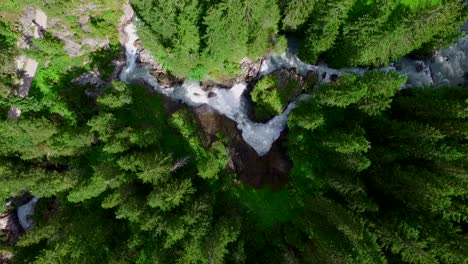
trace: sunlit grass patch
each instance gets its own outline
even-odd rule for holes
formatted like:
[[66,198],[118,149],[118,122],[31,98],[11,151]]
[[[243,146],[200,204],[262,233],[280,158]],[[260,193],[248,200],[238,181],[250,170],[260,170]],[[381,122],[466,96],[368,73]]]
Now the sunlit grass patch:
[[432,6],[441,4],[441,0],[401,0],[401,3],[413,9],[415,9],[427,6]]

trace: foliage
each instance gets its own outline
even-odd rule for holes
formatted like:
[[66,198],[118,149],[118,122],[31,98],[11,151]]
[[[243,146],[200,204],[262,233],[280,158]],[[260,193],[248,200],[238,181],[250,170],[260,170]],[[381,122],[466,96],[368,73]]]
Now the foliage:
[[206,149],[198,133],[199,129],[193,121],[194,117],[188,112],[182,110],[174,114],[171,119],[173,126],[177,128],[188,142],[193,153],[194,159],[197,160],[198,175],[204,179],[217,178],[219,172],[223,170],[226,166],[228,158],[226,150],[222,142],[220,141],[214,142],[209,149]]
[[215,3],[199,0],[185,1],[175,5],[167,1],[151,0],[133,0],[131,2],[142,22],[139,28],[139,35],[146,48],[169,70],[179,77],[189,77],[197,80],[233,78],[239,71],[238,63],[245,57],[256,59],[275,47],[273,40],[277,32],[277,24],[280,18],[280,11],[275,1],[267,0],[256,1],[255,5],[243,0],[221,1]]
[[340,27],[344,22],[347,17],[347,14],[354,4],[355,0],[336,0],[326,1],[324,0],[316,5],[321,6],[316,13],[311,14],[312,20],[307,26],[305,33],[304,45],[302,46],[299,54],[302,59],[313,64],[317,60],[319,55],[333,46],[339,33]]
[[314,9],[320,2],[317,0],[295,0],[291,1],[285,1],[285,6],[283,11],[284,17],[282,21],[284,30],[291,31],[297,30],[305,23],[306,23]]
[[329,63],[336,67],[357,66],[382,66],[411,53],[421,56],[431,55],[435,50],[451,43],[460,37],[459,27],[466,21],[467,13],[466,6],[457,0],[439,1],[374,0],[370,1],[359,0],[335,1],[323,1],[289,1],[281,4],[284,16],[282,21],[284,30],[293,32],[303,39],[299,54],[301,59],[310,63],[314,63],[320,58],[324,58]]
[[[320,187],[322,200],[316,203],[309,201],[310,210],[317,212],[307,216],[307,223],[313,231],[311,242],[315,247],[315,253],[328,261],[331,254],[347,263],[385,263],[397,259],[405,263],[463,263],[467,260],[465,232],[459,228],[459,223],[466,223],[466,208],[464,204],[466,194],[465,181],[462,175],[466,175],[466,153],[464,141],[466,137],[460,133],[466,125],[466,89],[445,88],[441,90],[413,90],[397,94],[392,103],[392,96],[405,80],[392,73],[371,72],[361,78],[350,75],[341,76],[336,83],[322,87],[316,96],[299,104],[290,117],[289,152],[294,164],[291,174],[298,182],[308,182],[313,191]],[[316,221],[324,216],[330,226],[324,229],[324,224]],[[434,111],[432,107],[441,103],[445,106]],[[322,237],[317,229],[329,232]],[[362,94],[362,87],[373,87]],[[455,124],[455,129],[448,128],[447,123]],[[388,88],[385,93],[375,87]],[[382,112],[391,106],[391,111]],[[452,241],[457,241],[457,246],[452,245]],[[302,227],[304,233],[307,229]]]
[[280,80],[281,77],[277,75],[269,75],[262,78],[256,85],[251,95],[254,103],[254,113],[257,120],[267,120],[273,116],[281,114],[286,107],[294,98],[300,88],[298,81],[292,79],[284,80]]
[[316,95],[319,102],[324,105],[341,107],[343,108],[353,104],[357,104],[359,109],[370,115],[376,115],[382,111],[390,108],[390,104],[394,95],[406,82],[406,77],[400,76],[396,71],[385,72],[378,70],[366,72],[363,78],[360,78],[355,75],[350,73],[346,73],[339,78],[336,82],[329,84],[323,85]]
[[[84,2],[75,1],[57,0],[40,1],[36,0],[25,0],[20,3],[25,6],[30,5],[34,6],[44,11],[48,16],[48,20],[54,19],[59,21],[51,27],[56,30],[63,30],[64,26],[74,34],[68,37],[77,43],[81,43],[86,38],[94,38],[102,40],[108,39],[111,44],[118,44],[118,38],[117,25],[121,15],[122,1],[106,0],[87,0]],[[87,17],[86,23],[80,22],[83,21],[83,17]]]
[[[0,119],[0,205],[2,212],[6,200],[27,191],[40,199],[35,209],[35,227],[23,235],[15,245],[7,245],[18,263],[366,263],[467,263],[468,183],[467,179],[468,95],[466,88],[451,88],[399,90],[407,79],[396,72],[372,69],[361,75],[344,73],[331,83],[320,85],[296,102],[297,106],[288,118],[288,129],[275,149],[286,152],[292,164],[288,184],[277,189],[255,189],[242,183],[232,170],[234,155],[230,155],[235,141],[222,135],[208,140],[190,107],[180,107],[174,111],[162,98],[143,86],[111,80],[112,61],[119,53],[115,29],[122,1],[65,1],[61,0],[12,2],[7,0],[1,6],[0,37],[3,53],[0,81],[12,85],[11,57],[17,55],[16,36],[10,24],[26,4],[38,6],[76,32],[75,38],[110,36],[111,47],[72,58],[65,53],[63,42],[48,34],[42,40],[35,40],[27,55],[39,60],[40,65],[28,98],[0,98],[0,111],[5,114],[12,105],[23,110],[19,120]],[[308,61],[324,59],[337,65],[379,65],[412,52],[423,54],[458,35],[455,30],[465,17],[465,7],[455,0],[419,2],[402,0],[290,1],[200,0],[174,1],[132,0],[140,19],[139,32],[144,46],[175,75],[201,80],[230,78],[238,74],[240,60],[246,57],[256,59],[268,52],[283,53],[286,45],[286,37],[277,35],[278,27],[304,38],[300,55]],[[252,92],[255,113],[260,120],[279,114],[304,86],[296,79],[269,75],[261,78]],[[98,87],[73,83],[73,79],[93,69],[98,70],[106,83]],[[90,12],[89,32],[84,32],[78,24],[82,7]],[[274,164],[276,152],[259,158]],[[260,170],[254,166],[243,170]]]
[[19,53],[16,46],[17,34],[13,32],[10,25],[0,20],[0,50],[2,51],[0,54],[0,97],[6,97],[10,92],[14,86],[14,82],[16,77],[16,68],[15,61],[11,58],[15,58]]
[[334,64],[339,66],[346,65],[350,66],[361,65],[367,65],[378,66],[385,65],[411,52],[420,48],[425,44],[428,44],[426,49],[435,47],[435,43],[443,43],[444,38],[453,41],[453,37],[459,26],[463,24],[466,19],[466,13],[463,6],[457,1],[448,1],[442,5],[428,6],[415,11],[406,11],[400,6],[390,3],[385,5],[377,12],[367,14],[355,20],[347,22],[343,29],[343,34],[339,39],[335,47],[329,53],[330,61]]

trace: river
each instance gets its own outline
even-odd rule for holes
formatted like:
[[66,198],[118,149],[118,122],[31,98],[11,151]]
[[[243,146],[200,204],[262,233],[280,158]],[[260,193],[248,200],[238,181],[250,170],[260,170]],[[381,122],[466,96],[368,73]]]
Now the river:
[[[173,99],[194,107],[206,104],[210,106],[221,114],[236,122],[244,140],[261,156],[266,154],[285,128],[287,124],[288,115],[296,106],[295,102],[290,103],[282,114],[273,118],[266,123],[257,123],[249,119],[246,109],[248,102],[244,94],[247,86],[245,82],[237,83],[229,89],[219,87],[215,87],[208,91],[202,89],[199,82],[186,81],[181,85],[168,88],[161,88],[156,78],[151,75],[147,69],[137,64],[138,51],[135,42],[138,38],[135,24],[131,23],[123,28],[128,38],[125,44],[126,52],[126,66],[121,73],[120,79],[125,82],[131,82],[139,79],[144,81],[156,91]],[[468,71],[468,35],[449,47],[439,50],[433,58],[426,60],[416,60],[405,57],[390,65],[380,69],[386,71],[395,70],[408,77],[408,82],[401,88],[407,88],[423,86],[429,87],[444,86],[462,86],[466,84],[465,76]],[[333,69],[324,64],[312,65],[304,63],[292,52],[287,52],[279,56],[272,56],[264,60],[261,66],[258,78],[281,68],[295,68],[301,74],[305,76],[311,70],[318,74],[320,82],[324,83],[329,82],[332,75],[340,75],[345,72],[352,72],[362,76],[369,69],[365,68],[355,68]]]

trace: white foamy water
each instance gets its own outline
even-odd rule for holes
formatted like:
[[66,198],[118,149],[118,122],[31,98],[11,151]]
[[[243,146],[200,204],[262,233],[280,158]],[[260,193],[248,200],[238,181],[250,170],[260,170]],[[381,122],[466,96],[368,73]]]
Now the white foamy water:
[[[296,106],[295,102],[291,103],[281,115],[275,117],[266,123],[256,123],[249,119],[246,112],[246,100],[243,94],[246,88],[246,83],[238,83],[229,89],[215,87],[208,91],[203,90],[197,82],[186,81],[182,85],[169,88],[161,88],[156,78],[151,75],[146,69],[137,67],[136,61],[137,57],[137,49],[134,44],[138,37],[133,23],[124,28],[128,38],[126,44],[127,67],[123,70],[120,76],[121,80],[127,82],[138,79],[142,79],[160,93],[191,106],[209,105],[214,109],[237,123],[237,126],[242,133],[243,139],[260,155],[265,155],[270,149],[273,143],[277,140],[287,124],[288,115]],[[468,36],[448,48],[440,50],[433,61],[420,61],[403,58],[394,64],[380,69],[384,71],[397,70],[403,75],[408,76],[408,83],[401,88],[421,86],[429,86],[458,85],[463,82],[465,74],[468,70],[468,61],[466,57],[468,50]],[[306,76],[311,71],[317,74],[320,82],[325,83],[345,72],[351,72],[361,76],[369,70],[365,68],[346,68],[337,70],[329,67],[325,64],[313,65],[304,63],[295,55],[291,53],[285,53],[280,56],[273,56],[263,61],[257,78],[271,73],[279,69],[290,69],[295,68],[299,74]]]
[[39,198],[35,197],[33,197],[29,202],[25,204],[18,207],[17,209],[17,213],[19,222],[23,229],[27,231],[27,230],[31,229],[34,223],[32,217],[33,217],[35,204],[39,201]]
[[173,99],[181,101],[191,106],[199,106],[203,104],[207,104],[220,113],[224,115],[237,123],[238,129],[242,132],[242,136],[246,143],[250,145],[259,155],[265,155],[270,149],[273,143],[277,140],[287,124],[287,116],[295,108],[295,103],[291,103],[281,115],[275,117],[265,124],[261,123],[256,123],[249,119],[245,111],[246,107],[246,99],[243,95],[246,88],[247,84],[243,82],[236,84],[229,89],[214,87],[210,91],[206,91],[201,88],[199,83],[187,81],[179,86],[168,88],[161,88],[156,78],[151,75],[147,70],[136,68],[137,49],[133,44],[138,38],[134,24],[130,24],[124,29],[128,36],[128,40],[126,44],[127,67],[122,72],[120,76],[121,80],[127,82],[138,79],[142,79],[157,91]]
[[465,75],[468,71],[468,35],[449,47],[439,50],[436,55],[430,63],[430,66],[432,73],[433,80],[436,85],[443,86],[457,86],[466,84]]
[[[416,60],[404,57],[395,63],[380,69],[384,71],[397,70],[400,74],[408,77],[408,82],[401,88],[406,88],[424,86],[455,86],[466,85],[465,75],[468,71],[468,34],[457,42],[450,46],[439,50],[432,59],[424,60]],[[295,68],[300,74],[305,76],[310,71],[317,72],[320,82],[329,82],[332,75],[340,75],[345,72],[351,72],[362,76],[369,68],[345,68],[337,70],[329,67],[325,64],[311,65],[304,63],[295,55],[291,53],[285,53],[280,56],[273,56],[263,62],[260,69],[259,75],[262,76],[269,74],[279,69],[290,69]]]
[[136,34],[136,28],[134,24],[130,22],[124,29],[126,33],[127,38],[128,38],[125,44],[126,54],[126,62],[127,64],[120,74],[120,80],[124,81],[129,80],[129,74],[133,74],[136,68],[137,51],[137,47],[134,44],[137,39],[138,41],[138,37]]

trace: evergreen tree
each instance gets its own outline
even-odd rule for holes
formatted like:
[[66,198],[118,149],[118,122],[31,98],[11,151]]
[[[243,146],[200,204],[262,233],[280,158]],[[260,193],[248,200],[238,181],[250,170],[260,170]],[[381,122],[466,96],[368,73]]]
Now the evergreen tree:
[[278,45],[285,41],[281,37],[274,41],[278,28],[277,24],[280,19],[280,12],[276,1],[268,0],[259,1],[254,5],[244,0],[236,0],[209,2],[211,1],[183,1],[177,4],[156,0],[132,0],[131,2],[144,23],[139,28],[139,35],[145,47],[169,70],[179,77],[187,77],[198,80],[205,79],[223,79],[235,77],[239,72],[239,64],[243,58],[248,57],[254,60],[274,48],[279,49]]
[[[310,229],[298,228],[311,231],[310,246],[306,247],[303,257],[309,259],[316,253],[327,262],[330,256],[346,263],[382,263],[400,261],[407,263],[466,263],[466,239],[461,228],[467,220],[466,202],[466,136],[453,131],[461,131],[466,121],[466,90],[447,88],[440,90],[415,90],[400,92],[392,102],[392,96],[406,80],[393,73],[381,73],[372,71],[360,78],[352,75],[341,76],[335,83],[322,86],[316,96],[300,103],[289,118],[289,154],[293,162],[292,176],[299,185],[303,195],[320,190],[319,199],[331,199],[305,205],[305,211],[310,210],[315,212],[305,216]],[[365,96],[355,96],[357,88],[365,86],[368,90]],[[360,226],[348,224],[361,217]],[[447,122],[456,124],[456,129],[447,129]],[[434,112],[433,105],[448,105]],[[327,218],[326,225],[317,215]],[[339,244],[340,248],[334,248],[329,245]],[[383,113],[391,104],[392,109]],[[347,221],[346,225],[336,220]]]
[[283,29],[289,31],[294,31],[299,29],[303,25],[307,22],[311,13],[313,12],[318,0],[294,0],[290,1],[284,1],[283,19],[282,20],[283,25]]
[[343,35],[339,37],[335,47],[328,52],[329,61],[337,66],[356,66],[361,65],[380,66],[385,65],[415,50],[420,49],[425,43],[432,43],[432,46],[443,37],[453,40],[452,32],[456,32],[466,19],[466,12],[461,1],[451,0],[438,5],[429,6],[415,10],[406,10],[401,6],[397,8],[397,1],[383,1],[375,4],[376,7],[354,20],[348,21],[343,28]]
[[16,77],[16,67],[13,59],[19,54],[19,52],[16,46],[17,34],[13,31],[11,26],[7,23],[0,20],[0,49],[2,52],[0,55],[0,97],[6,97],[14,86],[14,82]]
[[332,0],[330,1],[320,1],[315,5],[320,6],[317,11],[311,14],[311,19],[305,31],[305,37],[303,45],[299,53],[301,59],[310,63],[315,63],[321,53],[326,51],[334,45],[335,41],[339,34],[340,26],[345,22],[348,13],[356,0]]

